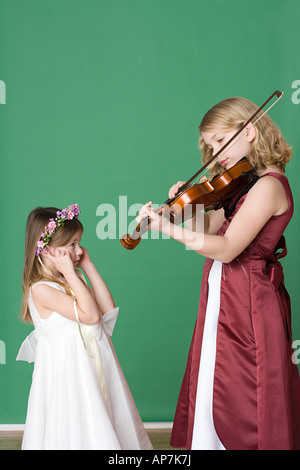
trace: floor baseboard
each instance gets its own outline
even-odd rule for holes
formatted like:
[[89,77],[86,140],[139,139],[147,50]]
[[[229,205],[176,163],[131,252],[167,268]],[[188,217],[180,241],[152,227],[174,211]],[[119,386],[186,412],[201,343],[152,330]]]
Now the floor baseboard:
[[[172,429],[173,423],[173,422],[143,422],[145,429],[149,430],[154,429]],[[0,432],[20,431],[24,431],[25,425],[23,424],[0,424]]]

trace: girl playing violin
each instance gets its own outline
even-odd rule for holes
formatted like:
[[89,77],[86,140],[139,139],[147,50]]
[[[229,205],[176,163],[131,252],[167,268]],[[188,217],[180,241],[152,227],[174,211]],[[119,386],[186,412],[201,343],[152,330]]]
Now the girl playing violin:
[[[242,136],[236,139],[236,143],[221,153],[212,173],[231,168],[245,155],[256,168],[257,180],[246,194],[231,203],[228,208],[209,212],[204,215],[204,234],[194,232],[196,215],[182,227],[173,224],[153,210],[150,202],[143,206],[137,218],[137,222],[148,216],[152,220],[149,228],[169,235],[206,258],[203,271],[199,310],[176,411],[171,441],[172,447],[185,447],[189,449],[239,449],[243,450],[268,449],[300,449],[300,381],[297,367],[292,361],[292,341],[290,303],[289,296],[285,288],[282,267],[278,260],[287,254],[283,233],[293,214],[293,199],[288,180],[284,174],[286,164],[292,157],[291,150],[279,130],[266,113],[257,123],[248,125]],[[243,98],[235,97],[220,102],[207,112],[200,125],[200,145],[204,163],[216,154],[258,108],[255,104]],[[184,181],[180,181],[169,189],[169,197],[173,198]]]

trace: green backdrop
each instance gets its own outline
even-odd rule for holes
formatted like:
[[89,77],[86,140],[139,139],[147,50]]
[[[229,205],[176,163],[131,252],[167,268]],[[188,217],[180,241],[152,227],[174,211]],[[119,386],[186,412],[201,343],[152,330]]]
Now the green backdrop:
[[239,0],[0,0],[0,79],[6,84],[6,104],[0,105],[1,290],[0,340],[6,345],[6,364],[0,364],[0,423],[24,423],[33,366],[15,361],[19,346],[32,327],[21,322],[20,313],[25,224],[29,212],[38,205],[54,205],[62,207],[78,202],[82,211],[81,219],[85,227],[83,242],[113,293],[120,312],[113,339],[119,359],[141,415],[144,421],[172,421],[198,309],[203,258],[172,240],[145,240],[135,251],[129,252],[122,248],[118,239],[99,239],[95,231],[100,220],[97,209],[101,204],[112,204],[119,218],[119,196],[127,196],[127,204],[165,201],[170,186],[178,180],[186,179],[199,168],[198,126],[204,113],[217,102],[229,96],[244,96],[261,105],[276,88],[285,92],[284,97],[270,113],[294,149],[294,157],[287,169],[295,200],[296,212],[286,232],[289,255],[283,262],[287,287],[292,298],[294,339],[300,339],[299,305],[300,295],[297,279],[299,256],[299,187],[300,109],[294,82],[300,78],[299,45],[299,26],[300,4],[298,0],[252,0],[249,4]]

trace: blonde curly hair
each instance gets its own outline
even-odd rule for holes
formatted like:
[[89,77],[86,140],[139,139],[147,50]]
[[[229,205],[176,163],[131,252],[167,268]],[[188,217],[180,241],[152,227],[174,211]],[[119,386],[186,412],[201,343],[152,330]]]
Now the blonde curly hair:
[[[279,129],[266,113],[254,126],[256,131],[256,135],[252,143],[252,148],[250,157],[253,164],[257,170],[262,170],[269,166],[274,166],[279,170],[284,173],[286,164],[292,157],[291,147],[287,143]],[[203,163],[206,163],[213,155],[212,150],[206,145],[202,136],[202,132],[211,131],[217,129],[222,132],[229,132],[233,130],[238,130],[258,108],[254,103],[244,98],[238,97],[233,97],[224,100],[212,107],[204,116],[199,127],[200,133],[200,145]],[[217,162],[210,171],[212,175],[219,173],[225,170]],[[257,116],[255,120],[263,114],[263,110]]]

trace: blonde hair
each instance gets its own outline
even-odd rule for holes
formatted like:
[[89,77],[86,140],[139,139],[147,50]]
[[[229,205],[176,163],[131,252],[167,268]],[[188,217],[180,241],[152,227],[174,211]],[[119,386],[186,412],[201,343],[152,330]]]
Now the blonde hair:
[[[203,118],[199,127],[200,133],[200,145],[203,163],[206,163],[213,155],[212,150],[206,145],[202,136],[202,132],[218,129],[223,132],[228,132],[234,130],[238,130],[254,113],[259,107],[245,98],[237,97],[233,97],[224,100],[218,103],[207,112]],[[277,167],[277,169],[284,173],[286,164],[292,157],[292,153],[291,148],[283,137],[279,129],[266,113],[254,126],[256,131],[256,135],[253,141],[250,158],[257,170],[262,170],[271,165]],[[219,173],[224,170],[217,162],[211,171],[211,174]],[[254,121],[263,114],[262,110],[256,117]]]
[[[36,254],[37,243],[40,238],[42,232],[48,223],[50,218],[55,218],[58,208],[50,207],[38,207],[29,214],[27,221],[25,241],[25,251],[23,277],[22,281],[23,285],[23,296],[21,316],[24,322],[32,322],[28,305],[28,299],[30,287],[35,283],[41,280],[53,281],[55,279],[45,272]],[[80,221],[76,218],[65,222],[64,226],[60,226],[55,232],[51,238],[48,246],[65,246],[79,230],[83,231],[83,227]],[[66,284],[61,281],[61,285],[66,288]],[[67,287],[66,293],[70,295],[70,291]],[[60,283],[58,279],[54,281]]]

